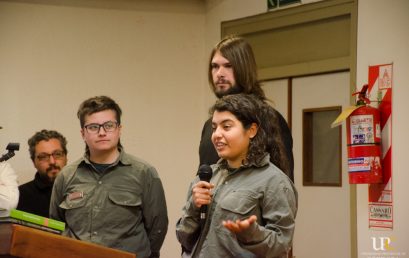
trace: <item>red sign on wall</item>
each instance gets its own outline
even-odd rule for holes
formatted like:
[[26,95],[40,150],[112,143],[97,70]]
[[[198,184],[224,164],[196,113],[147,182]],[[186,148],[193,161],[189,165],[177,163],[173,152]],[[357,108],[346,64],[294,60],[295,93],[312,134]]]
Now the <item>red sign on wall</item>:
[[392,178],[392,94],[393,82],[392,78],[393,64],[385,64],[383,65],[369,66],[368,79],[368,91],[371,101],[375,98],[378,100],[378,108],[381,114],[381,118],[382,156],[383,183],[379,184],[370,184],[368,189],[369,193],[369,205],[368,209],[369,217],[369,228],[376,229],[393,229],[393,211]]

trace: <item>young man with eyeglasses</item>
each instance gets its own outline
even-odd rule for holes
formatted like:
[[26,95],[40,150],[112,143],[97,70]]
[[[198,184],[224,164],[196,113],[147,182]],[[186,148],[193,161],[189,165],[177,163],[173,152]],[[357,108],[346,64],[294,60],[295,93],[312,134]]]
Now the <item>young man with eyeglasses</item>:
[[67,142],[65,137],[57,131],[51,130],[42,130],[35,133],[28,141],[30,157],[37,171],[33,180],[20,186],[19,185],[20,196],[17,209],[45,217],[49,217],[49,209],[53,184],[55,179],[61,170],[67,163],[67,151],[66,146]]
[[86,149],[84,157],[65,167],[55,181],[50,208],[51,218],[66,222],[65,235],[78,239],[134,253],[139,257],[159,257],[159,252],[167,232],[168,222],[166,203],[162,183],[155,168],[144,161],[126,153],[120,143],[121,127],[121,109],[115,101],[105,96],[99,96],[85,100],[80,106],[77,114],[80,121],[82,137],[86,144]]

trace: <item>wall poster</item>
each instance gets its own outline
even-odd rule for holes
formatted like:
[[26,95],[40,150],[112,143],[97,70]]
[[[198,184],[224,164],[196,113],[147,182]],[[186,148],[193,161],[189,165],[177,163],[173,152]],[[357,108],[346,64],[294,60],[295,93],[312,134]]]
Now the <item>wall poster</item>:
[[379,184],[370,184],[368,187],[369,195],[368,193],[369,201],[368,199],[369,227],[371,229],[393,229],[393,206],[392,183],[392,104],[393,74],[393,64],[384,64],[382,65],[369,66],[368,77],[368,89],[369,97],[372,101],[376,99],[381,115],[380,119],[381,123],[381,128],[383,183]]

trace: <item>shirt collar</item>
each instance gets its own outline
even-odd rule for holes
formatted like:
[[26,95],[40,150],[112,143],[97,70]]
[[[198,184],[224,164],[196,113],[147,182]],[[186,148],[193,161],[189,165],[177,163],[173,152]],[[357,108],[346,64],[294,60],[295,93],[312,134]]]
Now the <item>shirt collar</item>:
[[[122,147],[118,147],[119,155],[118,159],[111,165],[115,166],[118,165],[120,163],[124,165],[131,165],[131,159],[126,153],[123,149]],[[83,158],[83,162],[89,165],[91,165],[91,162],[89,158],[89,153],[85,152]]]
[[270,155],[267,153],[265,153],[264,156],[257,161],[246,164],[242,164],[239,168],[235,169],[229,168],[228,165],[227,161],[225,159],[221,159],[217,162],[217,166],[218,166],[222,169],[226,169],[229,171],[236,171],[252,167],[256,167],[256,168],[265,166],[269,163],[270,159]]

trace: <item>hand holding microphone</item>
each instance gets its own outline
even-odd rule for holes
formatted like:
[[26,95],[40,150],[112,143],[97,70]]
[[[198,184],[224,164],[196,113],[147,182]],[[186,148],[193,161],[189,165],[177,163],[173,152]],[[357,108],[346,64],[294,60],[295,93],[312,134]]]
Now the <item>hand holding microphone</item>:
[[211,193],[210,191],[214,186],[211,184],[209,182],[212,176],[212,170],[210,166],[205,164],[199,167],[198,176],[199,174],[200,181],[193,187],[192,194],[194,203],[196,207],[200,207],[200,217],[201,223],[205,223],[204,222],[206,218],[207,206],[211,201]]

